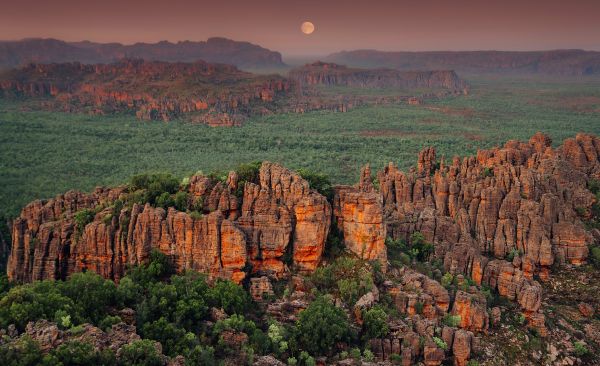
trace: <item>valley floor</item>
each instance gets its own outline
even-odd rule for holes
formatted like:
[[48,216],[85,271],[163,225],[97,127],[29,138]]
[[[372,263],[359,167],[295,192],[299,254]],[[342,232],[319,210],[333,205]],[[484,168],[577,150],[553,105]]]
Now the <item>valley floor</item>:
[[226,170],[244,162],[263,160],[279,162],[293,169],[306,168],[328,174],[334,183],[348,183],[357,181],[358,167],[368,162],[376,169],[391,161],[405,169],[410,167],[417,152],[426,145],[435,146],[439,154],[448,157],[473,154],[479,148],[488,148],[510,139],[527,139],[537,131],[548,133],[557,145],[566,137],[581,132],[600,134],[600,79],[556,80],[470,77],[471,94],[419,105],[402,105],[358,108],[345,113],[323,112],[276,115],[255,118],[238,128],[215,128],[178,122],[140,122],[133,116],[97,116],[31,111],[26,104],[0,100],[0,215],[14,217],[27,202],[37,198],[49,197],[70,189],[89,190],[99,184],[112,185],[124,182],[135,173],[165,171],[182,177],[203,169],[205,173],[219,169]]

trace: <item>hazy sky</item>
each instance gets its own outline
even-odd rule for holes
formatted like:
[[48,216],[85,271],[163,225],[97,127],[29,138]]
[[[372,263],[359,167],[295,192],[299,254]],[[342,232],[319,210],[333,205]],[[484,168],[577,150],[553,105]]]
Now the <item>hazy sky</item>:
[[[123,43],[190,40],[204,40],[212,35],[253,42],[287,55],[324,54],[345,49],[370,48],[386,50],[463,50],[486,49],[519,50],[569,48],[600,49],[600,0],[366,0],[306,0],[302,1],[270,0],[242,0],[238,1],[216,0],[102,0],[0,0],[0,39],[19,39],[27,37],[52,37],[70,41],[87,40],[106,42],[116,41]],[[310,37],[300,33],[300,23],[309,19],[315,24],[316,30]]]

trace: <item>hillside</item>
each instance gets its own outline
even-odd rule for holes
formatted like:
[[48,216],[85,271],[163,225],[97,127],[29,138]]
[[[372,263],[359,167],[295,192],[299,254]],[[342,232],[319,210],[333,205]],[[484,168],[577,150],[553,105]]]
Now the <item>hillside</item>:
[[[187,358],[199,357],[192,352],[198,336],[192,332],[187,344],[177,343],[178,332],[195,331],[213,356],[233,364],[256,360],[258,364],[280,365],[276,358],[289,362],[292,357],[343,366],[357,360],[412,364],[419,362],[433,366],[448,362],[465,366],[469,360],[484,365],[503,364],[597,364],[600,327],[595,286],[575,286],[585,272],[594,279],[598,271],[586,264],[600,261],[600,139],[581,133],[553,149],[550,137],[537,132],[528,142],[508,141],[504,146],[478,152],[476,156],[439,160],[433,147],[420,151],[415,168],[403,173],[392,162],[377,173],[375,181],[368,166],[361,170],[359,181],[355,186],[331,186],[324,176],[304,171],[297,173],[273,163],[243,165],[226,176],[197,174],[180,181],[168,175],[143,175],[134,177],[129,184],[113,188],[98,188],[89,194],[71,191],[49,200],[37,200],[26,206],[11,227],[14,240],[8,268],[10,280],[72,279],[52,287],[13,288],[0,303],[5,325],[16,321],[7,345],[24,342],[25,334],[39,342],[43,353],[78,336],[69,323],[47,323],[39,312],[20,315],[19,309],[48,290],[70,301],[74,294],[70,288],[101,279],[75,274],[84,270],[121,283],[115,290],[105,284],[96,291],[114,291],[101,302],[86,306],[118,315],[104,333],[96,328],[103,315],[90,315],[77,306],[60,308],[61,316],[71,319],[91,319],[79,340],[114,337],[125,329],[129,335],[114,345],[117,359],[126,357],[130,343],[140,342],[132,318],[138,317],[138,333],[149,340],[161,342],[157,353]],[[225,279],[245,286],[256,305],[245,304],[244,296],[216,281],[221,295],[212,298],[211,290],[188,270],[202,271],[210,280]],[[194,318],[177,316],[183,311],[191,311],[187,301],[218,307],[194,313]],[[182,274],[161,285],[156,283],[167,267]],[[308,331],[321,334],[318,342],[304,334]],[[18,297],[19,291],[31,291],[30,297]],[[104,343],[96,342],[96,353],[104,350]],[[119,301],[134,305],[124,310]],[[48,342],[48,332],[58,335]],[[169,333],[155,331],[169,326]],[[577,300],[567,300],[577,291]]]
[[239,125],[243,119],[252,113],[263,113],[272,102],[289,88],[288,82],[278,75],[260,76],[238,70],[235,66],[197,61],[193,63],[174,63],[126,59],[115,63],[90,65],[77,63],[49,64],[33,64],[0,74],[0,91],[7,97],[50,98],[42,102],[45,109],[69,112],[85,112],[93,114],[130,113],[143,120],[170,120],[184,117],[191,121],[213,125]]
[[356,50],[335,53],[327,57],[326,61],[341,63],[357,67],[386,67],[400,70],[451,69],[458,72],[479,73],[498,73],[585,76],[600,74],[600,52],[593,51],[573,50],[532,51],[525,52],[507,51],[442,51],[420,52],[392,52],[372,50]]
[[[331,110],[344,112],[354,107],[372,104],[394,104],[438,98],[467,93],[468,85],[452,71],[430,71],[400,72],[389,70],[349,69],[342,65],[314,63],[291,71],[288,78],[278,75],[260,75],[241,71],[234,66],[197,61],[193,63],[150,61],[138,59],[124,59],[110,64],[83,64],[79,63],[33,64],[0,73],[0,95],[12,99],[30,100],[32,106],[47,110],[105,115],[118,113],[135,114],[138,119],[167,121],[178,119],[215,126],[238,126],[250,116],[290,112],[301,113],[312,110]],[[343,87],[332,92],[325,93],[317,88],[318,84]],[[387,94],[371,95],[380,92],[382,85]],[[383,83],[383,78],[390,78],[390,82]]]
[[281,58],[281,54],[247,42],[241,42],[217,37],[198,42],[186,41],[175,43],[164,41],[156,43],[138,43],[130,45],[124,45],[119,43],[69,42],[53,39],[26,39],[18,41],[0,41],[0,69],[12,68],[25,65],[29,63],[58,63],[69,62],[92,63],[109,63],[125,58],[139,58],[151,61],[191,62],[202,60],[209,62],[231,64],[241,68],[276,68],[285,66]]
[[426,89],[437,90],[444,89],[454,93],[466,92],[468,88],[467,83],[458,77],[456,73],[450,70],[418,71],[403,72],[391,69],[369,69],[353,68],[333,63],[316,62],[293,69],[289,72],[289,77],[301,85],[315,85],[361,87],[371,89],[391,88],[408,89]]

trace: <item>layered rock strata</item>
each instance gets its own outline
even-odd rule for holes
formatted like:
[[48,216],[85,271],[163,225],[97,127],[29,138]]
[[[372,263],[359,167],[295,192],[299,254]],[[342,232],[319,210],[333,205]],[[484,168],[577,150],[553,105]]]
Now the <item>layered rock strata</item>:
[[[8,266],[8,275],[12,280],[25,281],[48,279],[63,279],[76,271],[92,270],[105,277],[117,280],[123,276],[128,265],[144,263],[154,248],[169,256],[178,271],[190,269],[206,273],[212,278],[223,277],[239,282],[250,272],[280,277],[289,265],[301,271],[311,271],[319,264],[329,228],[331,209],[325,197],[310,189],[309,184],[297,174],[275,164],[263,163],[257,183],[246,182],[241,198],[235,195],[238,189],[238,176],[232,172],[224,184],[203,176],[192,176],[188,190],[190,201],[203,203],[201,218],[172,208],[167,209],[135,203],[116,212],[113,206],[117,199],[125,199],[128,190],[124,187],[112,189],[99,188],[90,194],[68,192],[47,201],[35,201],[25,207],[13,224],[13,247]],[[86,209],[95,212],[94,218],[82,228],[78,228],[74,217],[76,213]],[[288,263],[283,259],[286,253],[291,253]]]

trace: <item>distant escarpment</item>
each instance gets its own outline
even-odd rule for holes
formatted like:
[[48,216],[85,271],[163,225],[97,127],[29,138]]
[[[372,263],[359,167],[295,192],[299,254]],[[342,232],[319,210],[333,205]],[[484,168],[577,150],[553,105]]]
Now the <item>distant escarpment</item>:
[[[344,112],[356,106],[376,104],[417,103],[427,99],[467,93],[469,86],[452,71],[431,71],[401,72],[385,69],[378,70],[354,69],[334,64],[316,63],[293,70],[288,77],[277,75],[258,75],[239,70],[235,66],[198,61],[191,63],[174,63],[133,59],[125,59],[109,64],[83,64],[79,63],[33,64],[0,73],[0,97],[23,99],[28,107],[55,111],[96,114],[100,115],[120,113],[135,115],[138,119],[167,121],[178,119],[215,126],[240,126],[248,117],[287,112],[301,113],[313,110],[330,110]],[[334,90],[321,90],[322,85],[328,87],[342,87]]]
[[24,66],[30,63],[57,63],[70,62],[93,63],[110,63],[123,58],[139,58],[155,61],[184,62],[191,62],[202,60],[209,62],[230,64],[243,68],[274,68],[286,66],[282,61],[281,54],[247,42],[241,42],[217,37],[200,42],[186,41],[175,43],[164,41],[156,43],[138,43],[130,45],[124,45],[119,43],[69,42],[53,39],[26,39],[18,41],[0,41],[0,69]]
[[122,60],[112,64],[87,65],[78,63],[50,64],[31,64],[25,67],[0,74],[0,92],[5,96],[43,98],[43,108],[68,112],[86,112],[94,114],[120,113],[131,113],[143,120],[169,120],[177,118],[185,118],[192,121],[212,125],[238,125],[242,119],[252,113],[266,113],[274,100],[284,94],[289,87],[287,80],[277,75],[260,76],[238,70],[235,66],[198,61],[193,63],[173,63],[137,60]]
[[344,86],[368,88],[386,88],[415,89],[443,89],[455,92],[466,92],[468,88],[467,83],[458,77],[454,71],[447,70],[439,71],[401,71],[390,69],[369,69],[351,68],[333,63],[316,62],[292,70],[289,74],[290,78],[302,86],[311,85]]
[[554,75],[594,75],[600,73],[600,52],[593,51],[573,50],[529,51],[525,52],[507,51],[449,51],[415,52],[392,52],[372,50],[356,50],[336,53],[326,57],[327,61],[337,62],[359,67],[388,67],[401,70],[430,69],[451,69],[459,72],[482,73],[508,73]]

